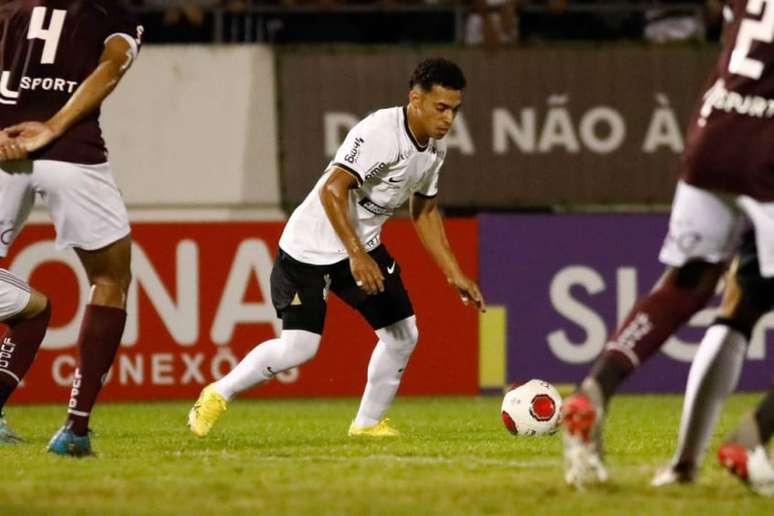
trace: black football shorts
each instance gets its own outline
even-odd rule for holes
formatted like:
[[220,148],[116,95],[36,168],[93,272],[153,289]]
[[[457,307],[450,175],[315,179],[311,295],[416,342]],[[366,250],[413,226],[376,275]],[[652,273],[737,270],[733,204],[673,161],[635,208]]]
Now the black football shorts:
[[763,311],[767,311],[774,307],[774,278],[764,278],[760,272],[755,235],[754,231],[748,231],[743,236],[742,243],[738,252],[739,262],[736,274],[736,279],[748,301],[757,308]]
[[351,272],[348,259],[329,265],[312,265],[297,261],[280,248],[271,273],[271,291],[272,301],[278,317],[283,320],[283,329],[305,330],[319,334],[323,331],[327,308],[327,296],[330,291],[361,314],[375,331],[414,315],[413,307],[400,275],[400,267],[384,246],[381,245],[369,253],[379,266],[384,276],[384,291],[370,296],[356,285]]

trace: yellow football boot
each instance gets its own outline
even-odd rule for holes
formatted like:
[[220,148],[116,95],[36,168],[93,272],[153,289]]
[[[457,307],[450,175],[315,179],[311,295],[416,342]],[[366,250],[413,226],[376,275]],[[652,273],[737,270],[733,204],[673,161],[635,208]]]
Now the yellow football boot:
[[188,425],[191,431],[199,437],[204,437],[208,434],[223,412],[227,411],[227,403],[226,399],[214,390],[213,384],[210,384],[202,390],[198,399],[188,414]]
[[351,424],[348,433],[349,436],[359,436],[382,437],[390,437],[399,436],[400,432],[389,424],[389,418],[385,418],[376,425],[368,427],[361,427],[356,425],[354,420]]

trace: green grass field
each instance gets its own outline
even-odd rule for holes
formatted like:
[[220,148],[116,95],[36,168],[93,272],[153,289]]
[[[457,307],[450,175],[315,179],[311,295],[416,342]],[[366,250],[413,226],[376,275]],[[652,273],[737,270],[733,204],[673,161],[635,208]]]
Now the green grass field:
[[28,440],[24,445],[0,447],[3,475],[0,484],[0,514],[344,514],[773,514],[774,502],[753,495],[714,464],[714,454],[718,440],[755,401],[758,396],[744,395],[733,398],[722,420],[708,461],[697,485],[656,490],[647,486],[654,469],[669,458],[675,439],[681,401],[677,396],[622,396],[613,403],[607,434],[611,483],[579,493],[563,485],[560,436],[516,438],[507,433],[499,418],[499,398],[398,398],[390,417],[405,435],[395,439],[369,440],[347,438],[346,430],[357,405],[357,400],[236,401],[207,439],[196,439],[184,425],[189,403],[104,404],[97,409],[93,422],[97,433],[92,442],[99,457],[78,460],[45,454],[45,444],[63,418],[62,406],[8,406],[7,415],[15,430]]

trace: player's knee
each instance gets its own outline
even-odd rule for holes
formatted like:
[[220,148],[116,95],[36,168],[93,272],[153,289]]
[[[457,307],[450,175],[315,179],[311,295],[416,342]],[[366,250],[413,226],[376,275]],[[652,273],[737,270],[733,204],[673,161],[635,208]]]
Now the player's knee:
[[283,330],[281,338],[285,346],[285,351],[288,355],[289,360],[298,365],[309,361],[315,357],[319,347],[321,335],[303,330]]
[[126,294],[132,279],[130,271],[117,271],[113,272],[96,275],[91,278],[91,286],[101,289],[118,292]]
[[710,293],[714,293],[715,287],[720,276],[725,268],[724,264],[711,263],[701,260],[694,260],[670,271],[671,284],[677,288],[694,291],[699,294]]
[[663,280],[656,289],[675,298],[675,306],[690,311],[697,311],[703,307],[714,294],[718,280],[724,269],[724,264],[715,264],[702,261],[692,261],[678,268],[670,269]]
[[47,322],[50,317],[51,311],[50,302],[44,294],[35,290],[32,290],[29,300],[24,308],[17,314],[3,321],[12,326],[16,323],[25,320],[30,320],[43,314]]
[[30,299],[24,311],[28,319],[29,318],[35,317],[47,311],[50,315],[51,308],[49,299],[43,293],[33,290],[31,294]]
[[415,316],[411,316],[398,322],[376,331],[377,335],[382,342],[389,348],[402,351],[407,353],[411,353],[418,342],[419,334]]

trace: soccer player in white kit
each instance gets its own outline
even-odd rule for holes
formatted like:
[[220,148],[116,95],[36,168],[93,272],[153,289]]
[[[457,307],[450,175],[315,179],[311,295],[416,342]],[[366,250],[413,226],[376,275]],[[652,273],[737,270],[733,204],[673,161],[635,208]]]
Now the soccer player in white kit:
[[466,81],[461,70],[449,60],[438,58],[420,62],[409,81],[409,105],[382,109],[363,119],[352,129],[310,194],[293,212],[280,238],[278,255],[271,274],[271,299],[284,326],[279,337],[256,346],[226,377],[205,387],[189,414],[190,431],[203,438],[237,394],[273,378],[276,374],[311,360],[317,352],[325,322],[328,292],[332,292],[361,313],[375,331],[378,340],[368,367],[368,380],[358,412],[349,429],[349,435],[391,436],[399,434],[384,417],[398,389],[402,374],[419,337],[413,307],[401,280],[400,267],[380,241],[381,227],[407,200],[419,239],[464,302],[484,311],[484,301],[475,282],[463,273],[447,240],[435,198],[438,193],[439,172],[447,153],[444,138],[459,110]]

